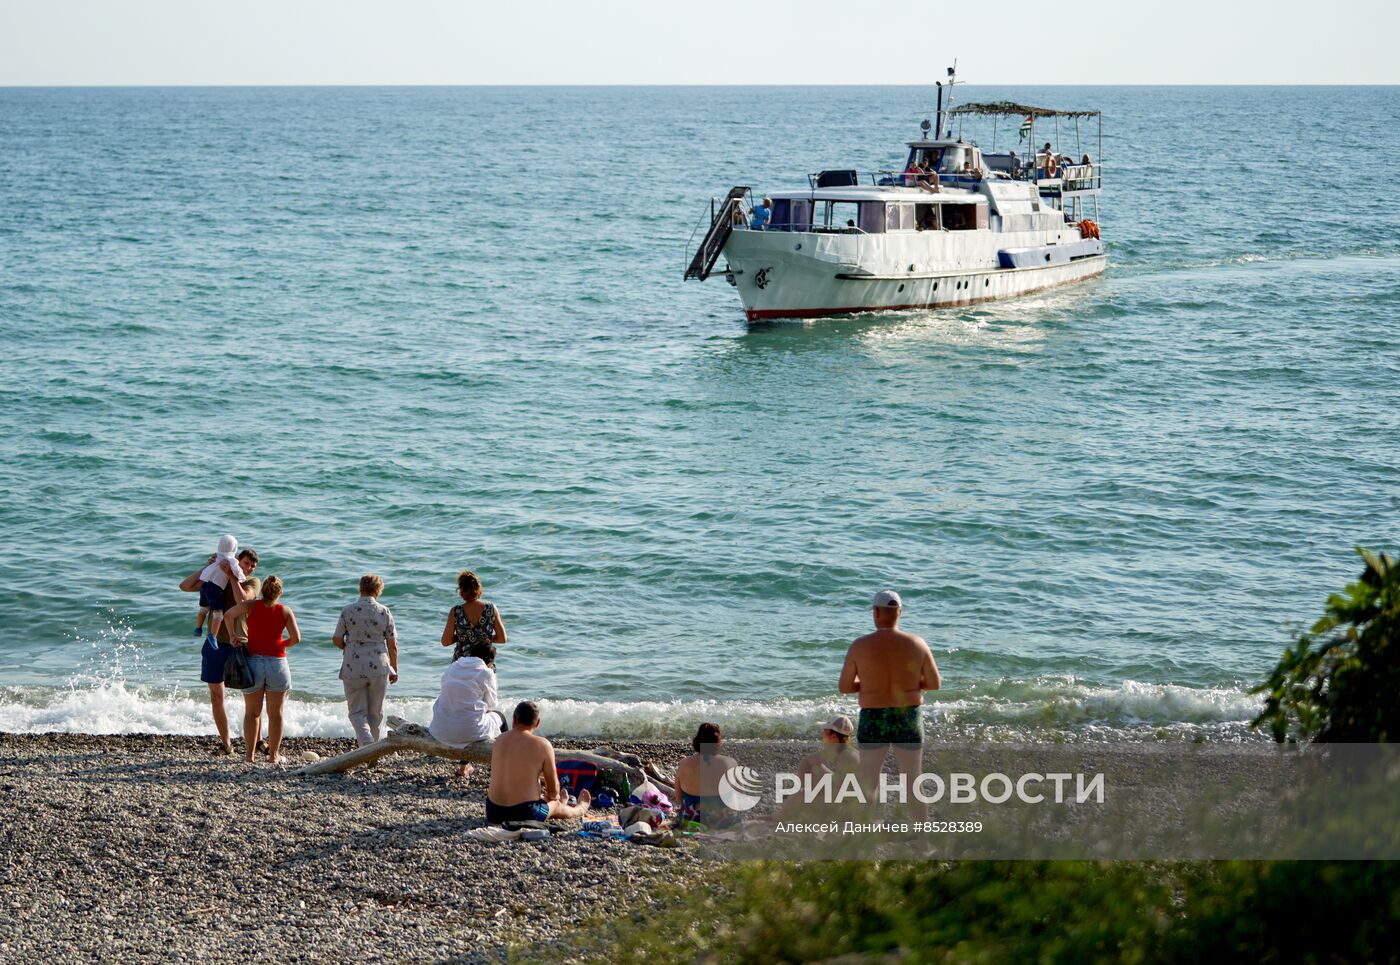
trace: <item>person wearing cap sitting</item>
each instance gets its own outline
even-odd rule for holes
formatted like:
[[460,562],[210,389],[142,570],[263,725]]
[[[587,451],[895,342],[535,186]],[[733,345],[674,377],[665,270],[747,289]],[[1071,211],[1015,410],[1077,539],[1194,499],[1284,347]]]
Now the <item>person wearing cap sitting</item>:
[[752,217],[749,226],[751,230],[766,230],[771,214],[772,203],[771,199],[764,197],[760,204],[754,207]]
[[[803,758],[794,772],[803,790],[786,798],[783,803],[782,815],[788,816],[804,807],[819,806],[835,802],[840,795],[846,776],[858,772],[861,753],[849,744],[856,731],[850,717],[838,715],[822,725],[821,738],[822,748]],[[831,776],[829,798],[818,796],[811,803],[805,800],[805,790],[809,785],[814,788],[828,776]]]
[[513,821],[578,818],[586,815],[591,805],[591,793],[585,789],[578,794],[578,804],[569,805],[567,795],[560,787],[554,749],[548,740],[534,733],[540,723],[539,708],[533,701],[522,701],[514,709],[511,730],[497,738],[492,749],[486,813],[487,822],[493,825]]
[[[883,590],[874,595],[872,608],[875,630],[851,643],[837,684],[841,693],[857,693],[860,711],[856,737],[861,752],[860,771],[868,801],[875,802],[876,783],[889,753],[893,749],[897,769],[906,782],[921,766],[923,734],[922,715],[923,691],[941,688],[941,677],[928,644],[920,637],[898,628],[903,602],[894,590]],[[911,793],[907,798],[913,819],[923,821],[924,808]]]

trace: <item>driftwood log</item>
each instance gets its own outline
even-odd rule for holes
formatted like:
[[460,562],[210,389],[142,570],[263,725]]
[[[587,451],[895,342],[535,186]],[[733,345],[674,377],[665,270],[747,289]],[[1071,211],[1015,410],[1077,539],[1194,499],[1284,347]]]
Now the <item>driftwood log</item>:
[[[386,756],[401,752],[416,752],[459,762],[490,764],[493,744],[489,741],[475,742],[459,748],[442,744],[431,736],[425,727],[396,717],[389,717],[390,730],[382,740],[333,757],[312,762],[298,769],[295,774],[306,776],[340,773],[372,763]],[[569,750],[556,750],[556,761],[583,761],[593,764],[603,771],[626,774],[635,786],[648,779],[674,800],[676,795],[669,781],[665,781],[655,767],[647,763],[640,767],[596,752]]]

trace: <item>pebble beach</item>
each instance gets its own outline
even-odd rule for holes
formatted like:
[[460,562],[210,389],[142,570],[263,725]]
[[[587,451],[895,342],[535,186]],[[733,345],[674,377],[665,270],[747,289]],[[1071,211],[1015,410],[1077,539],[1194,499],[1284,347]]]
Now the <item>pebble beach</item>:
[[[302,962],[361,960],[483,962],[537,958],[566,930],[603,914],[646,911],[661,882],[680,882],[703,871],[704,861],[690,848],[662,849],[558,835],[545,842],[484,844],[466,836],[484,823],[486,767],[461,781],[447,761],[402,754],[344,775],[302,777],[289,768],[211,755],[212,739],[148,735],[103,736],[0,734],[0,961],[222,961],[256,959]],[[326,757],[350,749],[350,740],[295,739],[283,746],[290,760],[309,750]],[[612,744],[670,768],[688,750],[680,745]]]

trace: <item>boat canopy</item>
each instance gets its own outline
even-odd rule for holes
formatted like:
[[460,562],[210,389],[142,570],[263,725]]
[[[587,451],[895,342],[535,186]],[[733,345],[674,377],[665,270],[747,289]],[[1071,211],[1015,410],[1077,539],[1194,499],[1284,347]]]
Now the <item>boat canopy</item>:
[[949,113],[955,115],[971,114],[976,115],[1003,115],[1025,117],[1101,117],[1102,111],[1074,110],[1061,110],[1025,105],[1010,101],[964,103],[952,109]]

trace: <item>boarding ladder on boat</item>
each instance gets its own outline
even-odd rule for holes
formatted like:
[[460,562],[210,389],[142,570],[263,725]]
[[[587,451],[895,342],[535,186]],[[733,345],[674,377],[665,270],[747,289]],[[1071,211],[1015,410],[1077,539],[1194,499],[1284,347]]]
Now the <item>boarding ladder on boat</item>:
[[730,191],[717,212],[712,214],[712,220],[708,230],[692,258],[684,276],[686,280],[694,278],[703,281],[708,278],[734,228],[734,213],[751,189],[745,186],[735,186]]

